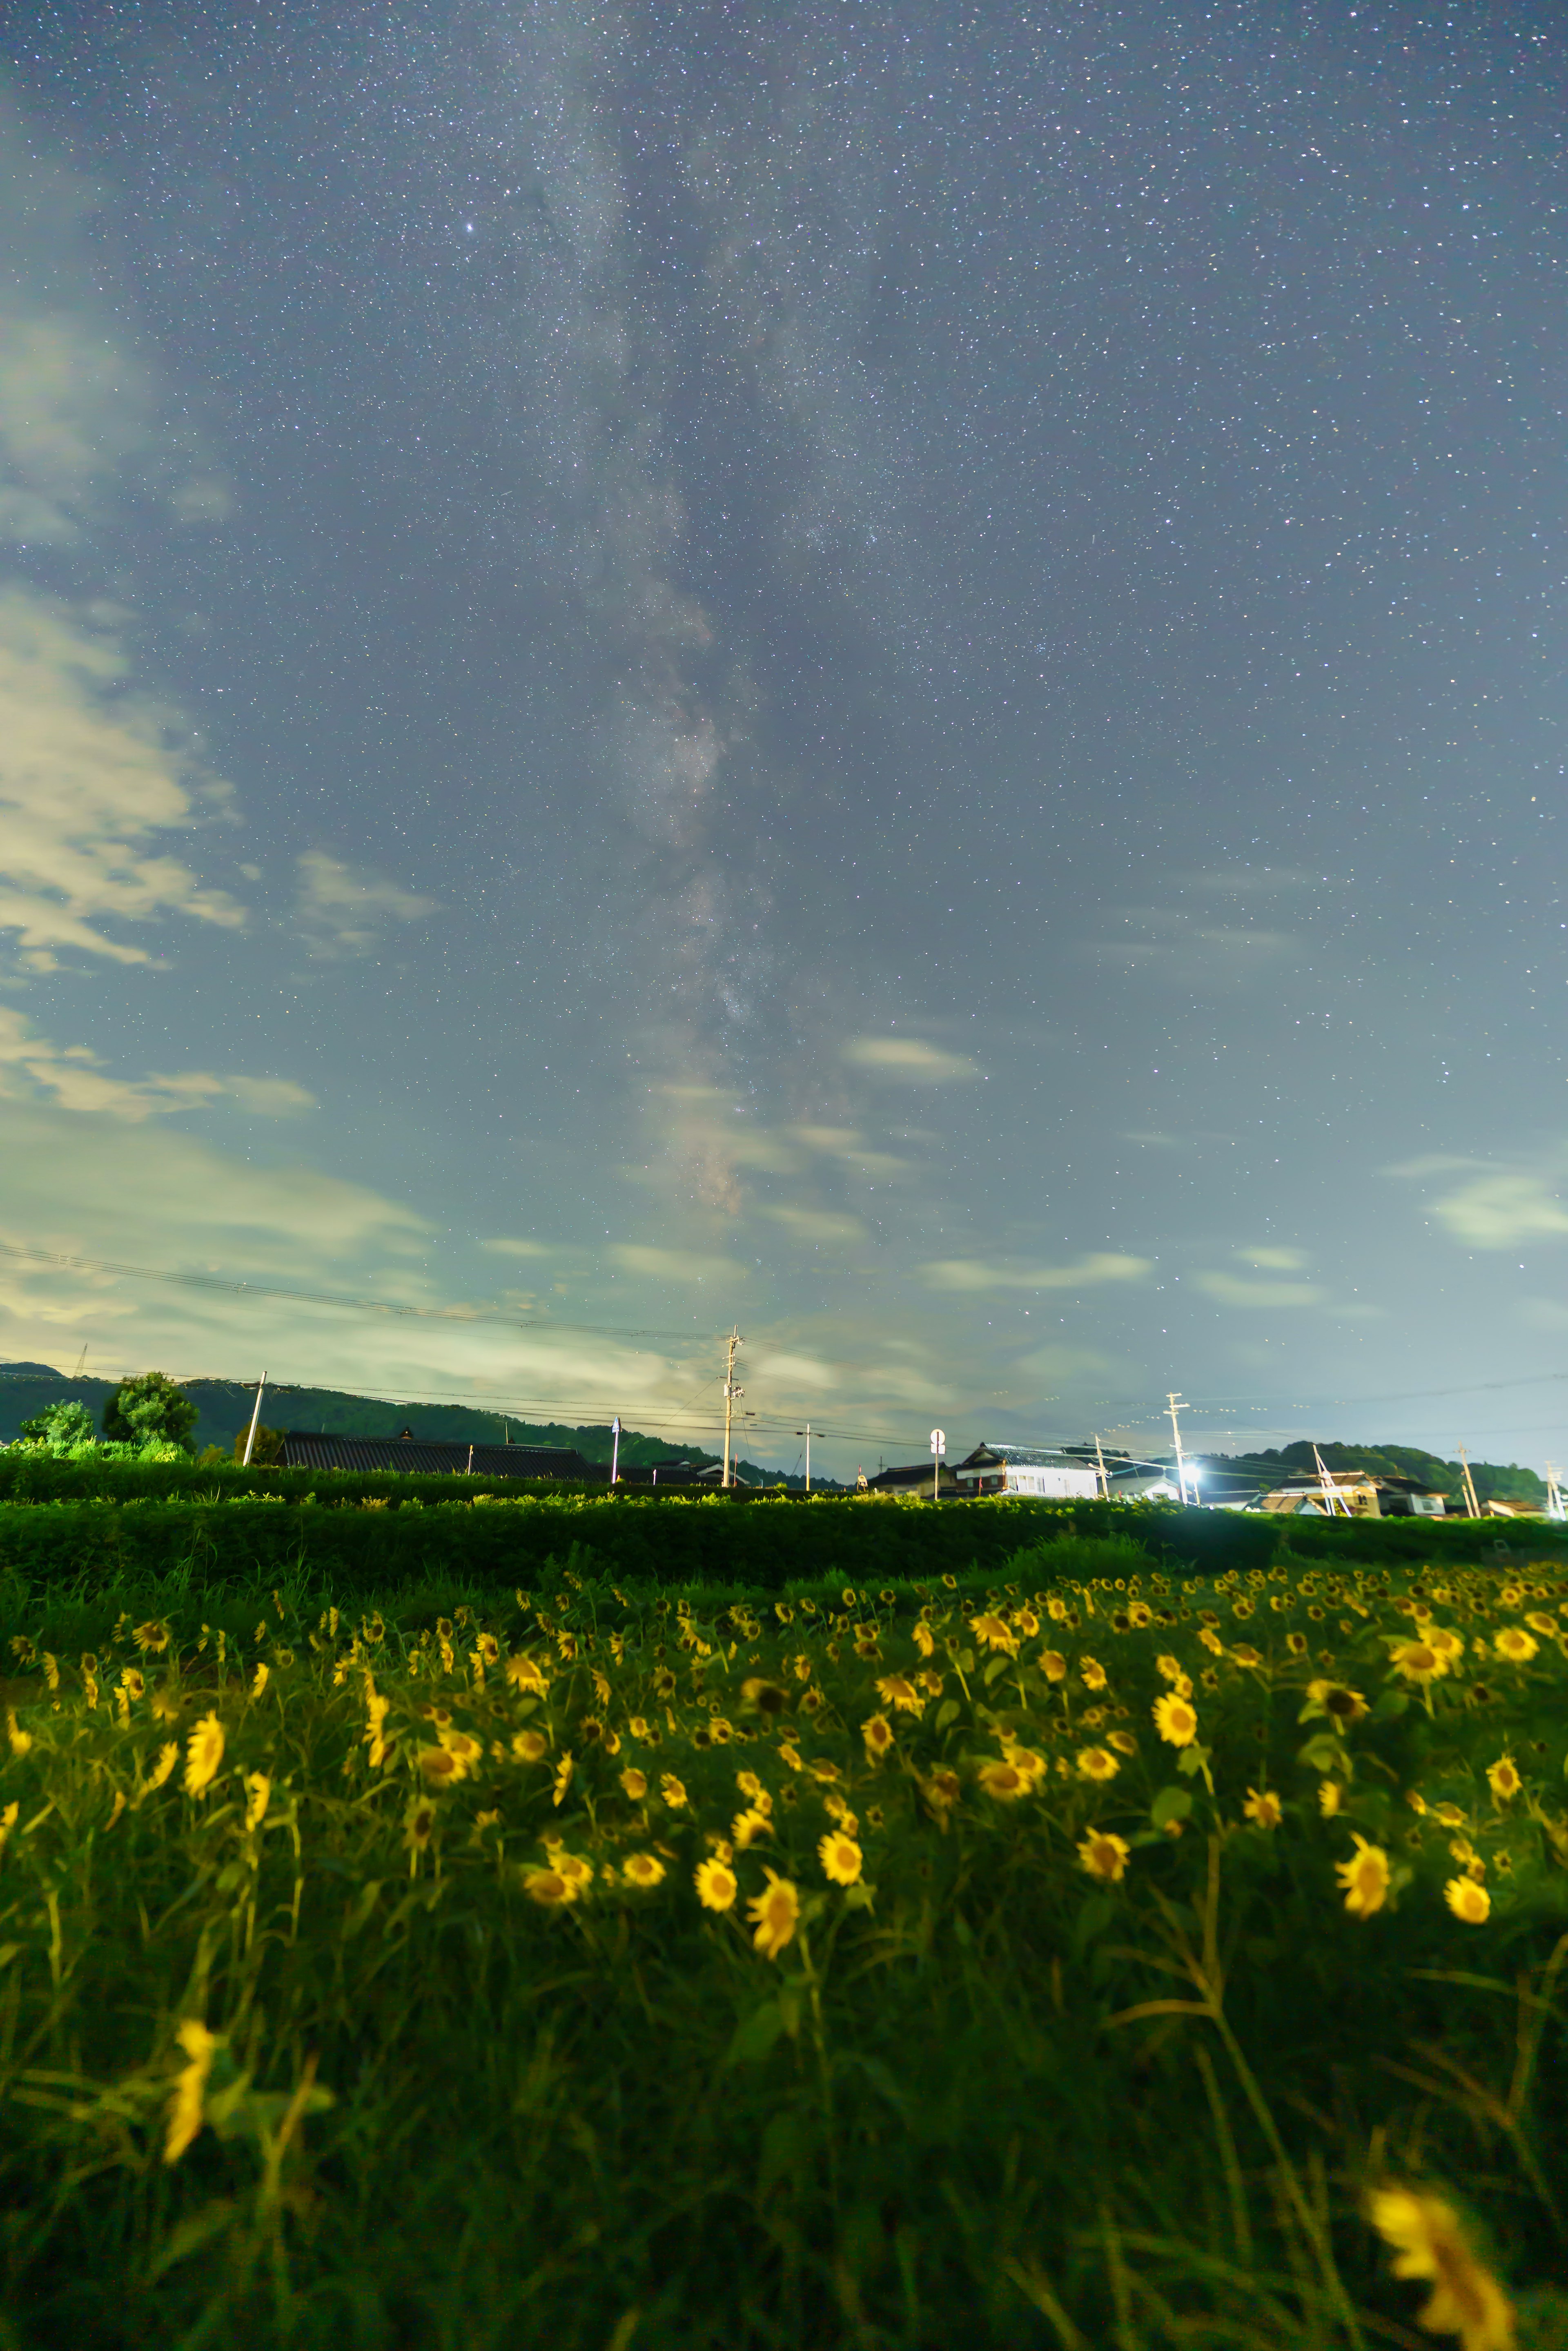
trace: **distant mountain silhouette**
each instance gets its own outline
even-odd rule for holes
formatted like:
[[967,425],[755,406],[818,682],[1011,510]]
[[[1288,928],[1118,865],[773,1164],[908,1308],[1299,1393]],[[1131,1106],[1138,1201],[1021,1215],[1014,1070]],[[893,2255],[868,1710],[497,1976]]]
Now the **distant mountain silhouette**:
[[[417,1437],[486,1445],[514,1443],[574,1448],[591,1463],[609,1463],[614,1443],[610,1426],[534,1424],[459,1405],[387,1402],[345,1392],[268,1384],[261,1414],[267,1426],[371,1437],[397,1437],[405,1426]],[[0,1441],[14,1442],[22,1425],[55,1403],[79,1397],[101,1427],[103,1403],[118,1383],[89,1376],[78,1379],[50,1365],[28,1362],[0,1362]],[[211,1444],[229,1449],[237,1432],[249,1424],[255,1391],[237,1383],[196,1378],[183,1384],[201,1413],[191,1439],[197,1452]],[[623,1428],[619,1458],[630,1468],[682,1460],[706,1467],[722,1458],[712,1452]],[[737,1459],[736,1471],[750,1484],[778,1484],[783,1472]]]

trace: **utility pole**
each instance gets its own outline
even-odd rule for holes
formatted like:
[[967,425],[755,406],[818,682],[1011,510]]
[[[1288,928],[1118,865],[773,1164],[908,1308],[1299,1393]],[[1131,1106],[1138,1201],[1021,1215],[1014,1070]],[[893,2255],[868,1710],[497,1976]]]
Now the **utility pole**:
[[1094,1432],[1094,1438],[1102,1499],[1109,1500],[1109,1482],[1099,1432]]
[[939,1428],[931,1430],[930,1440],[934,1471],[933,1494],[934,1502],[939,1499],[939,1479],[941,1460],[946,1456],[946,1432]]
[[242,1466],[249,1466],[259,1420],[259,1415],[267,1375],[265,1370],[256,1387],[256,1399],[246,1440]]
[[618,1414],[613,1419],[612,1424],[612,1454],[611,1484],[613,1486],[618,1480],[618,1455],[619,1438],[622,1432],[622,1426]]
[[808,1422],[803,1430],[795,1432],[805,1437],[805,1491],[809,1497],[810,1490],[810,1426]]
[[1547,1514],[1550,1519],[1560,1520],[1564,1517],[1564,1509],[1560,1482],[1561,1472],[1558,1467],[1549,1461],[1546,1465]]
[[1178,1409],[1181,1400],[1179,1392],[1167,1392],[1167,1407],[1172,1424],[1181,1501],[1185,1506],[1186,1499],[1186,1478],[1179,1430]]
[[744,1343],[737,1328],[733,1328],[726,1342],[727,1358],[725,1386],[725,1426],[723,1486],[727,1490],[731,1486],[731,1439],[733,1407],[735,1399],[746,1392],[735,1383],[734,1374],[736,1353]]
[[1468,1503],[1467,1515],[1477,1520],[1482,1515],[1474,1486],[1469,1468],[1467,1448],[1461,1444],[1457,1448],[1461,1465],[1461,1475]]
[[[1313,1451],[1321,1485],[1327,1506],[1327,1515],[1332,1517],[1337,1515],[1337,1503],[1341,1499],[1322,1458],[1321,1452],[1314,1443]],[[1353,1515],[1346,1501],[1344,1507],[1346,1516]]]

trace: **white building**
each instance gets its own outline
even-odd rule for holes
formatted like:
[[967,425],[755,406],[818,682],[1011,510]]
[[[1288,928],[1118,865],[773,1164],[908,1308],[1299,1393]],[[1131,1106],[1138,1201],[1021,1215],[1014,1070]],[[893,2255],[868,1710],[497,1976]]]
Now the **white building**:
[[970,1497],[997,1494],[1056,1499],[1093,1498],[1101,1492],[1098,1469],[1060,1448],[983,1442],[965,1459],[955,1466],[954,1474],[960,1494]]

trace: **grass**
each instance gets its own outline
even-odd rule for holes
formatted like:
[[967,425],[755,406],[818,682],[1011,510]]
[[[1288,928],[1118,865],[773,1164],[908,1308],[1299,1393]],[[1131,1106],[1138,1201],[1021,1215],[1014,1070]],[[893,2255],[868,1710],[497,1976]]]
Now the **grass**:
[[203,1585],[195,1571],[131,1588],[0,1593],[10,1660],[0,1779],[0,2345],[584,2346],[584,2351],[810,2346],[1353,2346],[1422,2343],[1423,2289],[1395,2281],[1363,2206],[1380,2181],[1458,2199],[1474,2260],[1511,2283],[1518,2324],[1459,2336],[1465,2351],[1568,2344],[1563,2264],[1563,1968],[1568,1959],[1564,1592],[1560,1568],[1395,1573],[1294,1564],[1207,1582],[1166,1579],[1137,1551],[1064,1537],[998,1577],[758,1592],[612,1586],[568,1563],[521,1593],[427,1583],[337,1613],[321,1587]]

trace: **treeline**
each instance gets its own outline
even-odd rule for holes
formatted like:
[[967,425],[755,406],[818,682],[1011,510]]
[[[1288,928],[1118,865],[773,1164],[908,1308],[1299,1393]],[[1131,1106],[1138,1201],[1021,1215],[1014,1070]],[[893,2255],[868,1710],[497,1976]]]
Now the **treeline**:
[[[466,1444],[518,1444],[574,1448],[589,1462],[609,1464],[614,1441],[609,1425],[538,1424],[457,1405],[402,1404],[321,1388],[269,1384],[263,1401],[264,1422],[273,1436],[289,1427],[369,1437],[396,1437],[407,1427],[415,1438]],[[27,1426],[65,1405],[79,1402],[91,1430],[104,1430],[105,1417],[126,1383],[68,1375],[43,1364],[0,1364],[0,1441],[11,1446]],[[177,1440],[193,1454],[230,1453],[249,1426],[256,1390],[239,1383],[193,1378],[180,1386],[195,1413]],[[620,1440],[619,1460],[631,1468],[685,1460],[699,1468],[714,1465],[719,1454],[623,1428]],[[736,1465],[737,1474],[750,1484],[776,1483],[780,1473],[742,1458]]]
[[[1300,1440],[1281,1448],[1269,1448],[1242,1456],[1208,1455],[1204,1458],[1237,1474],[1276,1478],[1315,1473],[1317,1455],[1331,1472],[1358,1470],[1419,1480],[1462,1506],[1464,1499],[1460,1464],[1413,1447],[1392,1444],[1369,1445]],[[1547,1498],[1544,1480],[1527,1466],[1471,1461],[1470,1468],[1479,1500],[1513,1499],[1543,1508]]]

